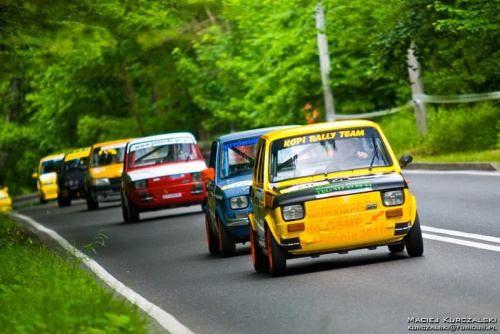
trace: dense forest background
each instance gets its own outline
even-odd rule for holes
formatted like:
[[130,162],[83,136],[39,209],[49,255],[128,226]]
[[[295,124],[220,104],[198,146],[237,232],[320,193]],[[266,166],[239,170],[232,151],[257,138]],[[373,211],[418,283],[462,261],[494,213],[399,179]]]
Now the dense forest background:
[[[13,195],[35,190],[35,182],[30,178],[42,156],[82,147],[101,141],[176,131],[191,131],[202,141],[227,132],[280,124],[305,124],[312,110],[318,110],[317,121],[325,120],[315,25],[315,2],[301,0],[79,0],[0,0],[0,183],[9,186]],[[353,114],[386,109],[403,105],[412,99],[407,66],[408,47],[413,44],[422,68],[424,89],[430,95],[457,95],[500,91],[500,1],[496,0],[323,0],[331,65],[331,83],[337,114]],[[496,149],[500,123],[499,102],[429,105],[429,135],[421,139],[416,128],[412,109],[378,119],[398,151],[409,150],[425,153]]]

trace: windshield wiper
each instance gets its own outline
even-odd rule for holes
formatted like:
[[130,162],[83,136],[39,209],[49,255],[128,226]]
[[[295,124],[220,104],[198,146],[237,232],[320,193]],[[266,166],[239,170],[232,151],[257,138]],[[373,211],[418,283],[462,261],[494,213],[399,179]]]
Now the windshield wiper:
[[374,134],[372,134],[372,140],[374,148],[374,154],[370,164],[369,170],[371,171],[373,166],[374,161],[377,156],[378,159],[378,146],[375,139]]

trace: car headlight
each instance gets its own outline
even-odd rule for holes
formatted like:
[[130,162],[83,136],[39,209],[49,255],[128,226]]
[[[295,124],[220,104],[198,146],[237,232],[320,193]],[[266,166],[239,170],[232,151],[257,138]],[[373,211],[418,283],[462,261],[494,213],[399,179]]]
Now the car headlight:
[[297,220],[304,218],[304,209],[302,205],[298,204],[294,205],[284,206],[282,210],[283,219],[286,221]]
[[197,182],[202,181],[201,173],[199,172],[194,172],[196,173],[191,173],[191,177],[193,182]]
[[393,206],[400,205],[404,203],[404,194],[403,190],[396,190],[394,191],[389,191],[382,193],[382,197],[383,203],[386,206]]
[[95,186],[103,186],[110,185],[110,182],[108,178],[95,178],[97,179],[92,179],[92,185]]
[[142,180],[134,182],[134,188],[137,190],[145,188],[147,188],[148,185],[147,180]]
[[236,209],[242,209],[247,208],[249,204],[247,196],[236,196],[238,197],[233,197],[229,199],[231,209],[235,210]]

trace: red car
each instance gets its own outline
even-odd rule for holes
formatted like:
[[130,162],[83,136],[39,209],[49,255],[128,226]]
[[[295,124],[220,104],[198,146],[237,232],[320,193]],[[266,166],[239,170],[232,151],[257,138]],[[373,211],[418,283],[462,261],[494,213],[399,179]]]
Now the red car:
[[129,142],[126,149],[123,173],[121,181],[121,199],[124,222],[138,222],[140,212],[150,211],[173,207],[202,204],[206,197],[205,181],[201,177],[200,172],[207,168],[204,160],[195,138],[191,133],[184,132],[159,135],[134,139]]

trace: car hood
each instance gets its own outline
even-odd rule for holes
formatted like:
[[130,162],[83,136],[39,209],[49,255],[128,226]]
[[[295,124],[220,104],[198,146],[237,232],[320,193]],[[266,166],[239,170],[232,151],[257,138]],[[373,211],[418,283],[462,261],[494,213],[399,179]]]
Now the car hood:
[[121,177],[123,169],[123,164],[119,163],[121,164],[115,164],[102,167],[96,167],[90,168],[90,173],[93,178],[117,178]]
[[131,182],[135,181],[152,178],[172,175],[199,172],[202,170],[207,168],[204,161],[191,161],[193,162],[180,163],[168,164],[157,166],[130,171],[126,173]]
[[251,173],[249,176],[241,178],[229,180],[229,182],[223,184],[225,185],[221,185],[220,188],[223,192],[224,196],[228,198],[231,197],[245,195],[249,195],[250,189],[252,182],[251,177]]
[[55,181],[57,178],[57,173],[55,172],[50,172],[52,173],[47,173],[40,175],[40,181],[44,182],[49,181]]
[[284,188],[274,189],[278,194],[273,202],[275,206],[299,202],[303,202],[322,198],[340,196],[365,192],[389,189],[406,188],[407,185],[403,177],[400,173],[379,173],[377,174],[359,175],[348,177],[342,177],[313,182],[307,182]]

